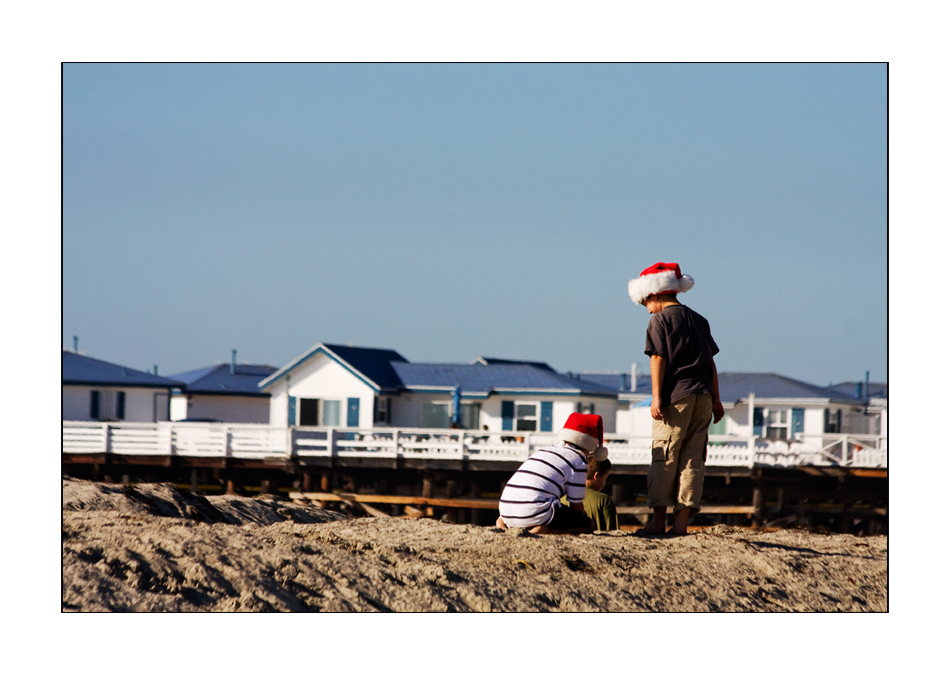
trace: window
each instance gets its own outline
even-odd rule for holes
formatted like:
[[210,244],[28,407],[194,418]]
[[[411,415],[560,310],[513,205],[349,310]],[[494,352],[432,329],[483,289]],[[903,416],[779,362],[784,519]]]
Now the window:
[[841,433],[841,409],[834,410],[824,409],[824,433]]
[[765,431],[765,437],[769,439],[778,440],[787,440],[789,436],[788,431],[788,410],[768,410],[766,418],[767,424]]
[[451,403],[441,403],[425,402],[422,408],[422,415],[421,428],[449,428],[451,423]]
[[790,415],[788,408],[776,409],[755,407],[753,417],[753,435],[773,440],[787,440],[791,437],[790,428],[790,420],[798,419],[796,415]]
[[538,427],[538,406],[535,404],[516,404],[515,408],[516,420],[516,425],[515,427],[517,431],[536,431]]
[[588,403],[578,402],[576,408],[576,413],[587,414],[595,414],[595,408],[594,403]]
[[300,398],[299,403],[299,426],[318,426],[319,416],[318,417],[319,407],[319,399]]
[[[429,402],[423,404],[421,428],[439,428],[446,429],[451,428],[453,408],[451,402]],[[460,429],[478,429],[480,418],[480,403],[460,404],[459,425]]]
[[711,420],[708,432],[709,435],[726,435],[726,420],[727,418],[725,414],[718,423]]
[[387,397],[376,397],[375,402],[374,423],[389,424],[390,422],[390,417],[391,399]]
[[323,403],[323,426],[340,426],[340,420],[341,402],[337,400],[325,400]]
[[90,418],[94,420],[108,421],[113,420],[125,420],[125,401],[126,397],[125,392],[121,391],[105,390],[92,390],[90,398]]
[[480,413],[480,403],[474,403],[472,404],[460,404],[460,425],[462,429],[479,429]]

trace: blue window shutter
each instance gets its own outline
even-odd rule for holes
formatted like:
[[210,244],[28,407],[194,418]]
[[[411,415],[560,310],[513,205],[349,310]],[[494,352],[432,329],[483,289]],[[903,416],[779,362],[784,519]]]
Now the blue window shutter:
[[124,420],[125,418],[125,392],[120,390],[117,394],[117,408],[116,415],[117,419]]
[[753,436],[761,437],[763,433],[764,421],[764,412],[762,408],[754,408],[753,417]]
[[502,429],[506,431],[513,430],[514,410],[514,401],[502,401]]
[[798,408],[792,408],[791,427],[791,432],[792,434],[804,432],[804,409]]
[[99,410],[100,392],[96,390],[91,391],[90,404],[90,418],[94,420],[99,420]]
[[347,409],[347,427],[359,427],[359,412],[360,398],[348,398]]
[[288,426],[291,427],[296,426],[296,397],[290,396],[288,398]]
[[553,402],[547,401],[543,401],[541,404],[541,409],[540,432],[551,432],[553,429]]

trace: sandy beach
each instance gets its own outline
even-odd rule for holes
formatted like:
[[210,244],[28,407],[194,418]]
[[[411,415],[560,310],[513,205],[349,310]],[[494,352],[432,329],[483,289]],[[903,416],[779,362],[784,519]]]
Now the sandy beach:
[[567,537],[408,518],[349,518],[333,511],[266,498],[191,495],[168,484],[107,485],[63,477],[62,552],[62,610],[68,612],[716,612],[887,612],[888,537],[865,537],[798,530],[761,531],[717,525],[677,538],[643,539],[625,531]]

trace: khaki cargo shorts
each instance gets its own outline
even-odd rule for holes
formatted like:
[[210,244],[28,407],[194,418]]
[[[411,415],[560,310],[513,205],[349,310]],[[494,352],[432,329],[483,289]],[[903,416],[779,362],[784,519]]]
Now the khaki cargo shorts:
[[652,433],[652,461],[647,474],[648,499],[647,506],[651,508],[660,506],[673,507],[675,513],[688,506],[693,514],[698,513],[703,488],[708,430],[712,417],[712,396],[706,393],[692,395],[673,404],[663,408],[664,420],[653,420]]

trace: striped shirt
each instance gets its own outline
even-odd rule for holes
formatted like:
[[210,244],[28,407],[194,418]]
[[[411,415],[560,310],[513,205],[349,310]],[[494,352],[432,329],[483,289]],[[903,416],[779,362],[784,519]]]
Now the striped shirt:
[[564,442],[540,449],[523,463],[508,482],[501,495],[499,505],[500,515],[508,527],[532,527],[549,523],[562,496],[566,496],[569,503],[582,503],[585,497],[586,485],[587,459],[583,452]]

